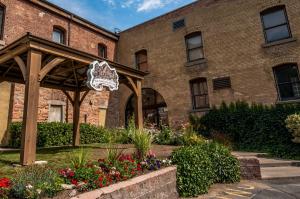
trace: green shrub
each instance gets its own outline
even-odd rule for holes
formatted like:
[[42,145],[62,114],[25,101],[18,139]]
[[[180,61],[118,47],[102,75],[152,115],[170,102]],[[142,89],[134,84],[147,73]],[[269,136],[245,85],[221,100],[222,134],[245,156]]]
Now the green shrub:
[[204,150],[202,144],[197,146],[186,146],[174,151],[172,155],[172,162],[177,165],[177,188],[180,196],[187,197],[195,196],[206,193],[213,182],[213,177],[214,175],[212,162],[207,151]]
[[180,195],[184,197],[188,197],[195,196],[206,193],[211,185],[214,183],[229,183],[238,182],[240,179],[240,172],[239,163],[237,159],[231,155],[230,151],[225,146],[215,143],[203,142],[197,145],[191,146],[186,146],[174,151],[172,154],[172,162],[177,165],[177,187]]
[[211,159],[214,173],[214,183],[232,183],[240,181],[240,172],[239,161],[233,156],[231,154],[230,150],[226,147],[217,143],[212,142],[214,143],[205,144],[208,148],[209,155]]
[[[50,123],[43,122],[45,123],[38,123],[38,127],[37,144],[38,147],[61,146],[68,145],[72,144],[72,134],[73,136],[72,128],[72,124],[68,123],[58,123],[54,122]],[[98,127],[93,125],[87,124],[81,124],[80,127],[81,136],[80,134],[82,144],[101,143],[107,143],[110,132],[106,129],[102,127]],[[18,122],[15,122],[10,125],[9,129],[10,135],[10,140],[9,145],[10,147],[19,148],[21,144],[21,139],[22,123]]]
[[81,124],[80,127],[80,140],[81,144],[101,143],[107,143],[109,142],[109,138],[110,130],[107,129],[103,127],[99,127],[94,125],[88,124]]
[[285,120],[288,115],[296,113],[300,111],[300,104],[285,105],[267,106],[254,104],[250,105],[244,102],[237,102],[227,105],[224,103],[218,108],[214,107],[210,112],[201,118],[194,119],[194,123],[199,123],[205,127],[199,133],[210,136],[212,132],[219,132],[224,134],[232,139],[233,149],[238,150],[264,152],[270,153],[275,156],[281,158],[300,158],[300,145],[296,144],[292,142],[293,136],[288,130],[285,125]]
[[12,182],[13,185],[11,189],[11,194],[13,198],[24,198],[33,199],[45,197],[51,197],[55,196],[58,192],[62,190],[61,183],[62,185],[63,181],[59,176],[57,172],[52,170],[49,168],[42,166],[29,166],[18,171]]

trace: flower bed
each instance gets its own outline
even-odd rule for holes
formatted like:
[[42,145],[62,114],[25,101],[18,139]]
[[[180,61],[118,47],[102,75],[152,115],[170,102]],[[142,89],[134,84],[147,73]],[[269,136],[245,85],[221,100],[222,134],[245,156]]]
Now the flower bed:
[[132,178],[170,165],[171,161],[169,160],[158,160],[153,153],[149,153],[149,155],[142,161],[138,159],[135,155],[127,154],[121,154],[115,157],[115,159],[100,159],[97,161],[85,161],[82,154],[80,160],[71,160],[71,165],[67,168],[60,169],[59,171],[54,171],[45,166],[38,166],[26,167],[25,169],[21,169],[17,174],[14,179],[11,180],[7,178],[0,179],[0,198],[27,198],[31,199],[56,196],[60,192],[64,192],[64,189],[70,190],[67,197],[71,197],[81,193],[101,188],[123,181],[125,181]]

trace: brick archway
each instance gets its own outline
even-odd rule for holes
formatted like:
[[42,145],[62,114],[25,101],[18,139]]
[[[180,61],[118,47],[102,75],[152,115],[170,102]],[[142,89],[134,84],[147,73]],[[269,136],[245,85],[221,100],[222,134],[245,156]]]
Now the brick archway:
[[[168,125],[168,114],[167,105],[163,97],[160,93],[155,90],[151,88],[144,88],[142,89],[143,111],[143,119],[145,124],[148,125],[154,125],[158,127],[162,125]],[[125,110],[125,125],[127,125],[129,120],[132,115],[134,115],[135,106],[135,102],[134,95],[131,95],[128,99]]]

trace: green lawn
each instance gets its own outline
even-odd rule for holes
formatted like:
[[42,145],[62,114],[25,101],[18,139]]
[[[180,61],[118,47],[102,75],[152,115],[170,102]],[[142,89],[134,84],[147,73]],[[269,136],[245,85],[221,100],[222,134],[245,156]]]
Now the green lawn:
[[[48,161],[48,165],[52,168],[57,170],[61,168],[67,167],[70,163],[70,157],[75,153],[80,151],[81,147],[52,147],[50,148],[46,148],[37,150],[37,155],[36,160],[41,160]],[[14,152],[0,152],[0,178],[6,176],[4,177],[9,177],[13,176],[17,169],[12,166],[14,164],[18,164],[20,159],[19,150]],[[101,158],[105,158],[107,153],[107,148],[108,144],[94,144],[90,145],[81,146],[87,150],[89,155],[89,160],[96,161]],[[158,157],[166,157],[170,155],[172,151],[176,147],[170,146],[165,146],[153,145],[152,150],[156,153]],[[114,146],[124,153],[133,153],[135,150],[133,145],[124,145],[118,144]]]

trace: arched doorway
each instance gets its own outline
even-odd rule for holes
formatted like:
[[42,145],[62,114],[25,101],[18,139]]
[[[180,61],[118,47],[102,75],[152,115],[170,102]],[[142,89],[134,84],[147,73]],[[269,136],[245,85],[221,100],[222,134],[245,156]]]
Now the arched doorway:
[[[143,89],[142,89],[143,111],[143,116],[144,122],[146,126],[150,125],[154,125],[158,127],[162,125],[168,125],[168,114],[167,105],[165,101],[161,95],[156,91],[150,88],[145,88]],[[127,103],[125,113],[125,125],[127,126],[130,119],[134,114],[135,99],[134,95],[131,95]]]

